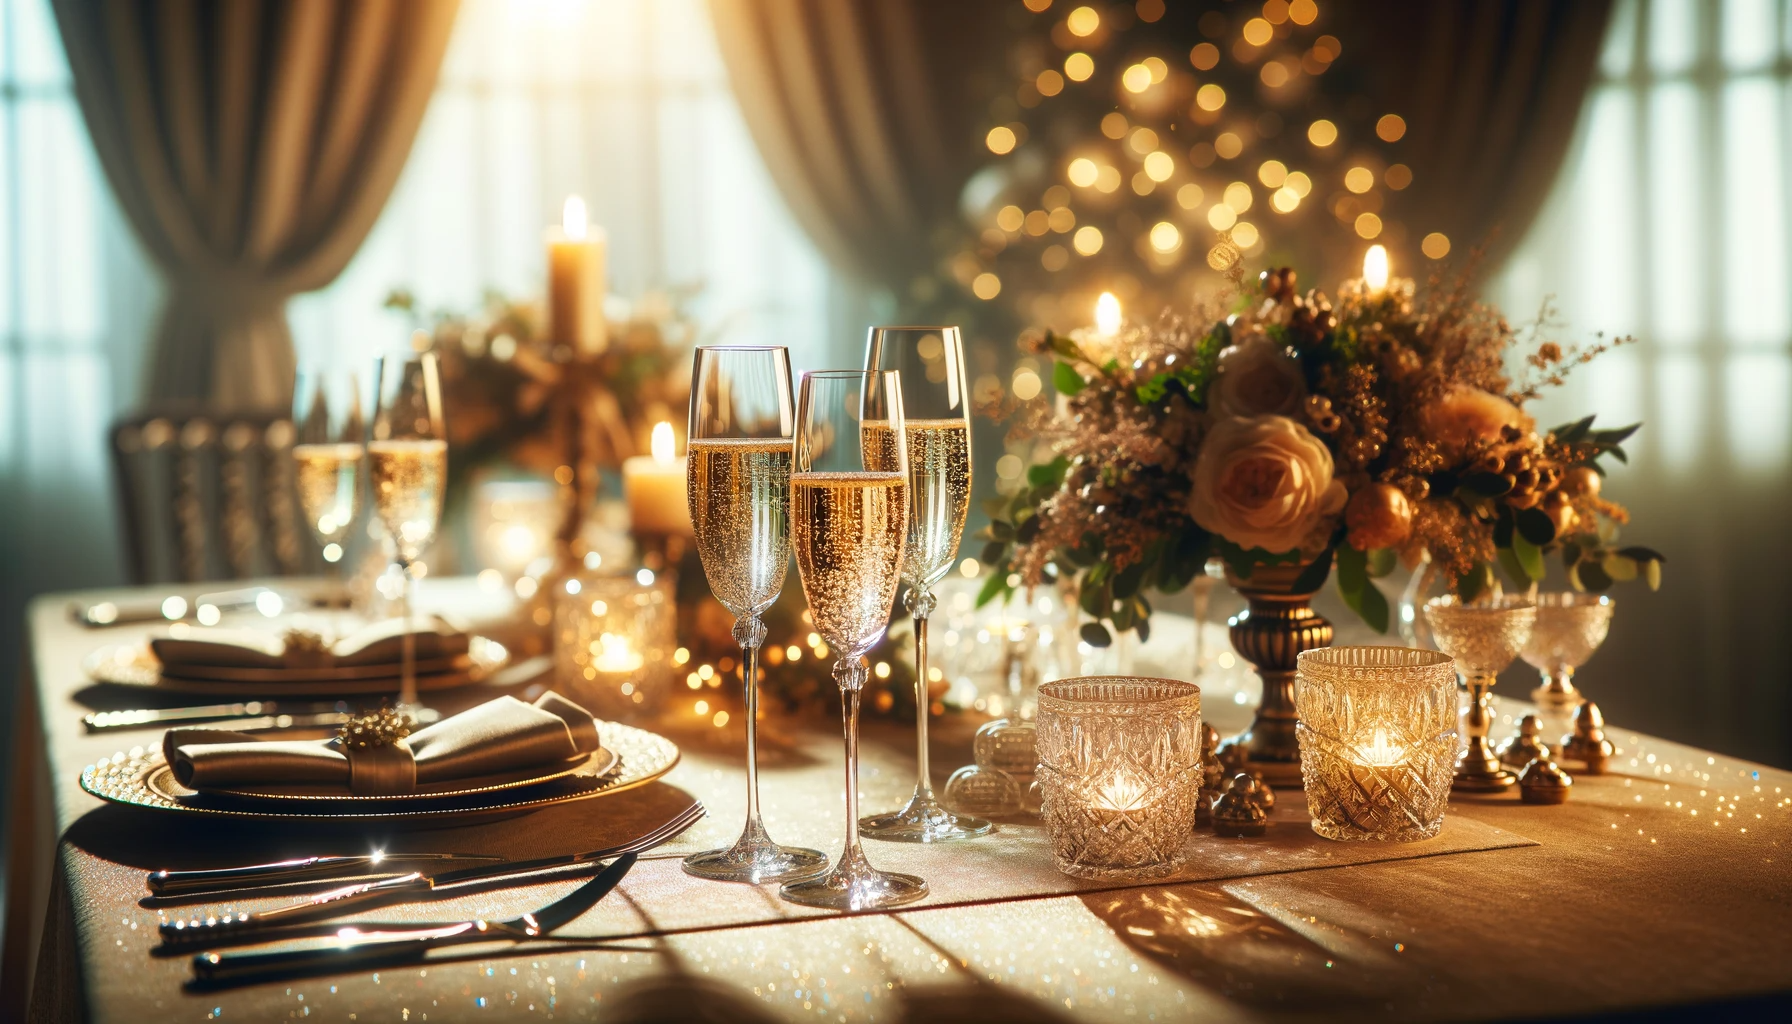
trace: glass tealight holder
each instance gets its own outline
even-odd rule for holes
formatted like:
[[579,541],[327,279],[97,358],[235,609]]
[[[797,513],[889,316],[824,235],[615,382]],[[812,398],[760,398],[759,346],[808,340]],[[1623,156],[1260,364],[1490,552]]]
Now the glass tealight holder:
[[1303,780],[1314,832],[1333,840],[1410,841],[1434,837],[1442,827],[1452,781],[1457,747],[1457,706],[1454,659],[1440,652],[1389,646],[1327,647],[1299,654],[1296,684],[1297,731]]
[[599,717],[629,721],[644,720],[658,711],[667,692],[675,647],[676,609],[672,587],[664,576],[646,585],[631,577],[604,577],[589,575],[567,578],[555,596],[555,654],[556,682],[561,691]]
[[1037,723],[1038,776],[1045,819],[1057,868],[1070,876],[1104,880],[1161,878],[1173,874],[1185,864],[1194,823],[1201,772],[1200,690],[1190,682],[1136,677],[1100,676],[1060,680],[1040,686]]

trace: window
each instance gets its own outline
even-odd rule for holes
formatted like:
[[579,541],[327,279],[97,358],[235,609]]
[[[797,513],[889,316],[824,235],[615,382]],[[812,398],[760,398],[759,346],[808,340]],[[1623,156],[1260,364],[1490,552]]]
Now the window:
[[1630,447],[1639,464],[1638,486],[1719,472],[1742,480],[1784,477],[1792,444],[1792,282],[1788,253],[1792,208],[1787,194],[1792,155],[1792,14],[1785,0],[1628,0],[1618,6],[1581,126],[1583,140],[1543,214],[1497,284],[1496,294],[1508,313],[1522,320],[1553,292],[1572,338],[1597,330],[1637,336],[1641,344],[1605,356],[1571,384],[1559,408],[1592,408],[1613,424],[1645,418],[1649,424]]
[[787,212],[742,121],[701,0],[464,0],[434,98],[393,198],[363,249],[335,285],[293,302],[292,322],[302,354],[348,359],[403,339],[403,323],[380,309],[392,287],[411,288],[425,309],[472,310],[489,287],[514,297],[538,296],[544,276],[543,228],[558,221],[565,196],[579,193],[608,234],[611,293],[629,300],[669,287],[701,285],[692,311],[710,339],[789,345],[798,368],[825,365],[833,354],[856,356],[858,327],[835,329],[829,315],[834,277]]

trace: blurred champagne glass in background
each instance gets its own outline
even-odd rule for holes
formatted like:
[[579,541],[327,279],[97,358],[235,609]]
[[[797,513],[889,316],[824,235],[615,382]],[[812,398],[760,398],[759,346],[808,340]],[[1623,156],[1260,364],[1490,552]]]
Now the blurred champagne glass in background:
[[[311,367],[300,369],[296,379],[292,414],[296,438],[292,452],[295,463],[296,489],[305,520],[319,543],[333,591],[342,591],[342,567],[351,530],[359,518],[365,481],[365,444],[368,424],[363,408],[360,382],[354,373]],[[337,603],[342,594],[331,593],[331,603]]]
[[389,357],[378,360],[375,367],[376,410],[367,451],[374,506],[393,543],[395,563],[402,574],[401,611],[404,623],[399,704],[403,707],[416,707],[415,640],[411,627],[418,562],[435,537],[441,514],[447,474],[447,442],[437,361],[433,354],[425,353],[411,358]]
[[843,850],[832,871],[816,879],[784,884],[779,895],[798,904],[854,911],[903,905],[925,897],[928,886],[917,876],[877,871],[867,862],[858,839],[858,712],[867,671],[862,657],[885,633],[901,570],[908,528],[908,459],[899,374],[891,371],[823,371],[804,374],[798,396],[791,507],[793,548],[815,629],[837,656],[833,674],[842,694],[845,753],[846,832]]
[[[901,578],[908,587],[905,604],[912,618],[916,646],[917,782],[912,798],[898,811],[866,818],[859,824],[864,835],[872,838],[914,842],[934,842],[985,835],[992,827],[987,820],[953,813],[939,804],[932,787],[928,739],[930,705],[926,626],[937,601],[931,589],[952,569],[968,512],[972,479],[969,410],[962,337],[958,326],[935,327],[873,327],[869,334],[865,367],[870,371],[896,371],[901,375],[902,427],[907,447],[909,520]],[[880,458],[891,448],[887,443],[869,446]]]

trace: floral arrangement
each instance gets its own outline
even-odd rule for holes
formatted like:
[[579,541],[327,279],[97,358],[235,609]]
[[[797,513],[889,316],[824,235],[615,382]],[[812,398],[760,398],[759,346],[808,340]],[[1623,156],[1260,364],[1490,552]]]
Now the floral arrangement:
[[[1426,560],[1460,598],[1470,601],[1499,589],[1495,568],[1521,590],[1547,578],[1545,556],[1558,555],[1571,587],[1596,591],[1639,576],[1658,587],[1662,555],[1648,548],[1614,546],[1626,510],[1601,497],[1602,457],[1627,458],[1621,444],[1641,425],[1597,430],[1593,417],[1541,431],[1523,406],[1626,337],[1566,347],[1542,337],[1548,316],[1521,330],[1469,296],[1467,279],[1433,280],[1420,298],[1410,280],[1385,280],[1385,254],[1375,247],[1365,271],[1382,270],[1380,283],[1345,282],[1336,305],[1318,291],[1299,292],[1291,269],[1266,270],[1250,295],[1235,278],[1228,293],[1189,313],[1167,311],[1154,325],[1024,335],[1021,347],[1052,360],[1056,410],[1036,401],[1020,411],[1019,431],[1045,439],[1055,457],[1028,469],[1024,487],[1003,504],[988,529],[984,559],[995,567],[980,600],[1060,577],[1077,579],[1087,643],[1106,646],[1113,630],[1148,632],[1148,591],[1177,592],[1218,555],[1236,581],[1267,565],[1300,566],[1293,592],[1314,593],[1335,569],[1342,598],[1375,630],[1388,630],[1389,603],[1372,580]],[[1507,354],[1523,351],[1523,370],[1509,377]]]
[[[568,379],[565,357],[553,351],[540,305],[489,292],[476,314],[446,311],[424,314],[409,291],[395,290],[384,304],[410,315],[439,358],[448,416],[451,459],[471,467],[503,459],[546,478],[566,462],[568,421],[552,415],[553,395]],[[626,458],[646,450],[653,424],[663,421],[682,423],[688,398],[690,349],[697,343],[697,330],[682,308],[693,292],[689,289],[645,297],[608,326],[609,345],[596,358],[595,376],[607,385],[594,399],[601,463],[614,469]]]

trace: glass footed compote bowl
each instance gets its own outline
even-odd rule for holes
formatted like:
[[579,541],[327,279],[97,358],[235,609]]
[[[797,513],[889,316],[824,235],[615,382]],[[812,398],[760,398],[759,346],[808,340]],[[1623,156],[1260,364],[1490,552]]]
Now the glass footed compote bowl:
[[1536,597],[1537,611],[1536,623],[1522,652],[1523,660],[1540,671],[1542,684],[1532,691],[1533,700],[1545,709],[1558,712],[1571,711],[1582,699],[1572,680],[1575,670],[1589,659],[1606,638],[1615,608],[1613,600],[1603,595],[1568,592],[1540,592]]
[[1499,672],[1512,663],[1528,640],[1537,618],[1537,605],[1529,598],[1504,596],[1467,604],[1452,595],[1427,600],[1422,611],[1437,648],[1455,659],[1456,668],[1469,689],[1470,704],[1465,721],[1467,748],[1459,758],[1451,788],[1461,792],[1499,792],[1517,783],[1517,776],[1501,766],[1488,740],[1492,722],[1491,691]]

